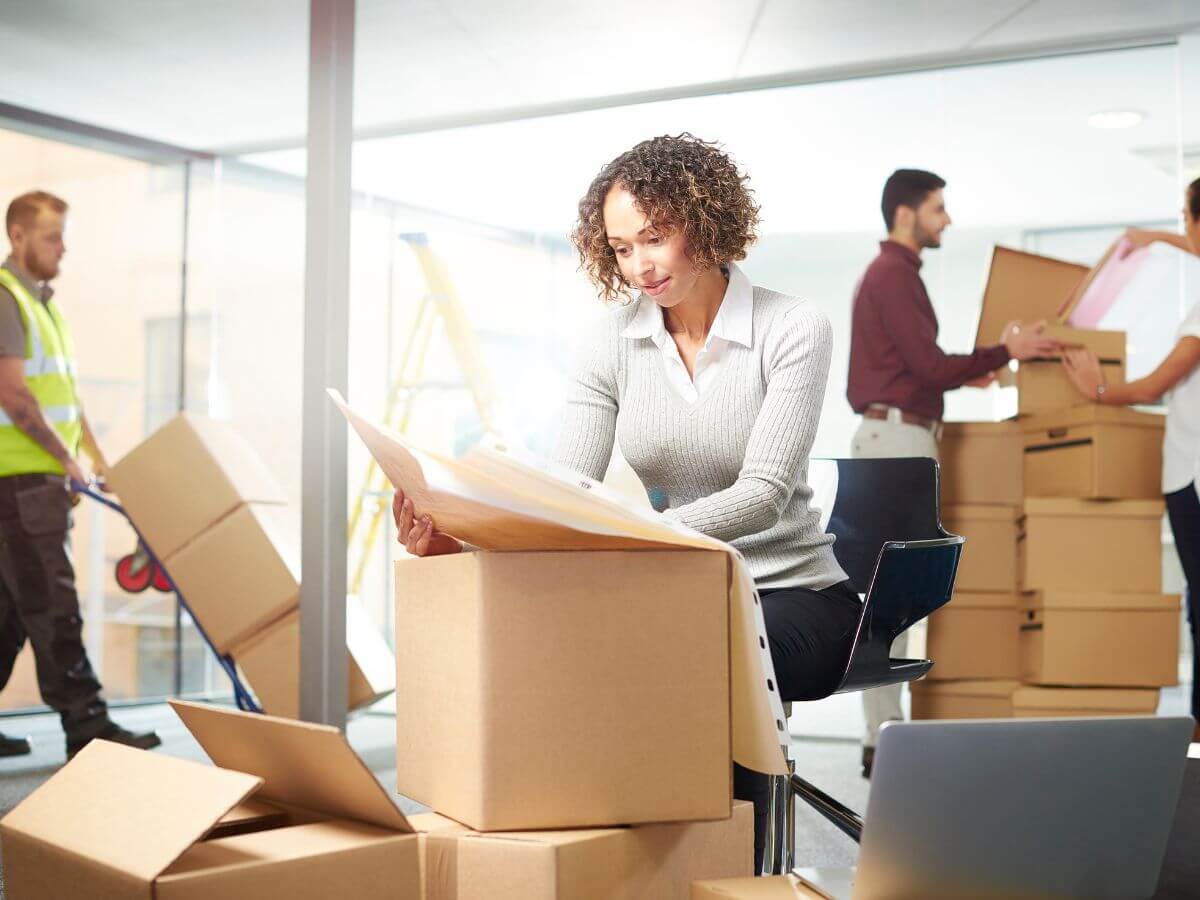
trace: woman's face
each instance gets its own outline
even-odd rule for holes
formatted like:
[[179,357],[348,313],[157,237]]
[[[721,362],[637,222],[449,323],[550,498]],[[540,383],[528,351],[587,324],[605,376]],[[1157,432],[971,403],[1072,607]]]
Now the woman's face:
[[678,230],[666,235],[657,230],[638,207],[632,194],[618,184],[609,189],[603,208],[604,223],[609,245],[613,248],[620,272],[626,282],[650,297],[662,308],[671,308],[684,301],[689,296],[701,273],[696,271],[688,254],[684,235]]
[[1185,228],[1185,234],[1191,244],[1194,251],[1200,252],[1200,219],[1193,218],[1191,214],[1191,197],[1187,197],[1183,213]]

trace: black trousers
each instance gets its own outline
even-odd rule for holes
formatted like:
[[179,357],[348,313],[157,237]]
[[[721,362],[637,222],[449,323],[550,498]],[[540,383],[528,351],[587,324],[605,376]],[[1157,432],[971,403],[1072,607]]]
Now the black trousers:
[[1200,498],[1193,483],[1182,489],[1165,496],[1168,516],[1186,582],[1186,598],[1188,618],[1193,645],[1193,671],[1191,709],[1193,717],[1200,721],[1200,638],[1200,535]]
[[[861,601],[846,581],[820,591],[798,588],[759,591],[770,650],[781,697],[791,701],[815,700],[827,696],[840,682],[862,610]],[[769,776],[734,764],[734,797],[754,802],[755,824],[755,873],[761,869],[768,815]]]
[[107,724],[107,706],[101,695],[101,685],[89,661],[82,639],[82,623],[69,544],[71,505],[63,477],[45,474],[0,477],[0,691],[8,684],[16,657],[28,639],[32,646],[42,700],[59,713],[68,743],[80,742],[98,735]]

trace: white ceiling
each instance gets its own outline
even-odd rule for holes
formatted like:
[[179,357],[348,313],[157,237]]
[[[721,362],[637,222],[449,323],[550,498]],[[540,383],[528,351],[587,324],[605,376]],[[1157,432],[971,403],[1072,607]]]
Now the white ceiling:
[[[887,0],[609,0],[600,3],[577,0],[401,0],[358,0],[355,126],[368,129],[402,128],[425,120],[744,79],[973,58],[986,53],[1179,33],[1200,27],[1200,0],[912,0],[901,5]],[[0,0],[0,100],[87,123],[199,149],[262,146],[294,139],[305,131],[308,0],[37,0]]]

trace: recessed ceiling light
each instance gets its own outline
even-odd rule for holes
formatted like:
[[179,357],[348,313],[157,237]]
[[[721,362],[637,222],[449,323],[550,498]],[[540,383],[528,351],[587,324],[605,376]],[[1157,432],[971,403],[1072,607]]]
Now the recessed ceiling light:
[[1121,129],[1133,127],[1141,123],[1145,117],[1143,113],[1135,110],[1110,110],[1093,113],[1088,118],[1088,123],[1093,127],[1100,129]]

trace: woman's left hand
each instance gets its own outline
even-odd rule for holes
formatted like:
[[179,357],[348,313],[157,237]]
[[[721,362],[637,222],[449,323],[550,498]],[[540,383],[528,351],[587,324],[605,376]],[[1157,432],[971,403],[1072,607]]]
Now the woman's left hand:
[[1069,379],[1082,396],[1090,400],[1097,400],[1097,388],[1104,383],[1104,377],[1099,360],[1095,353],[1086,349],[1064,349],[1063,354],[1063,366]]

